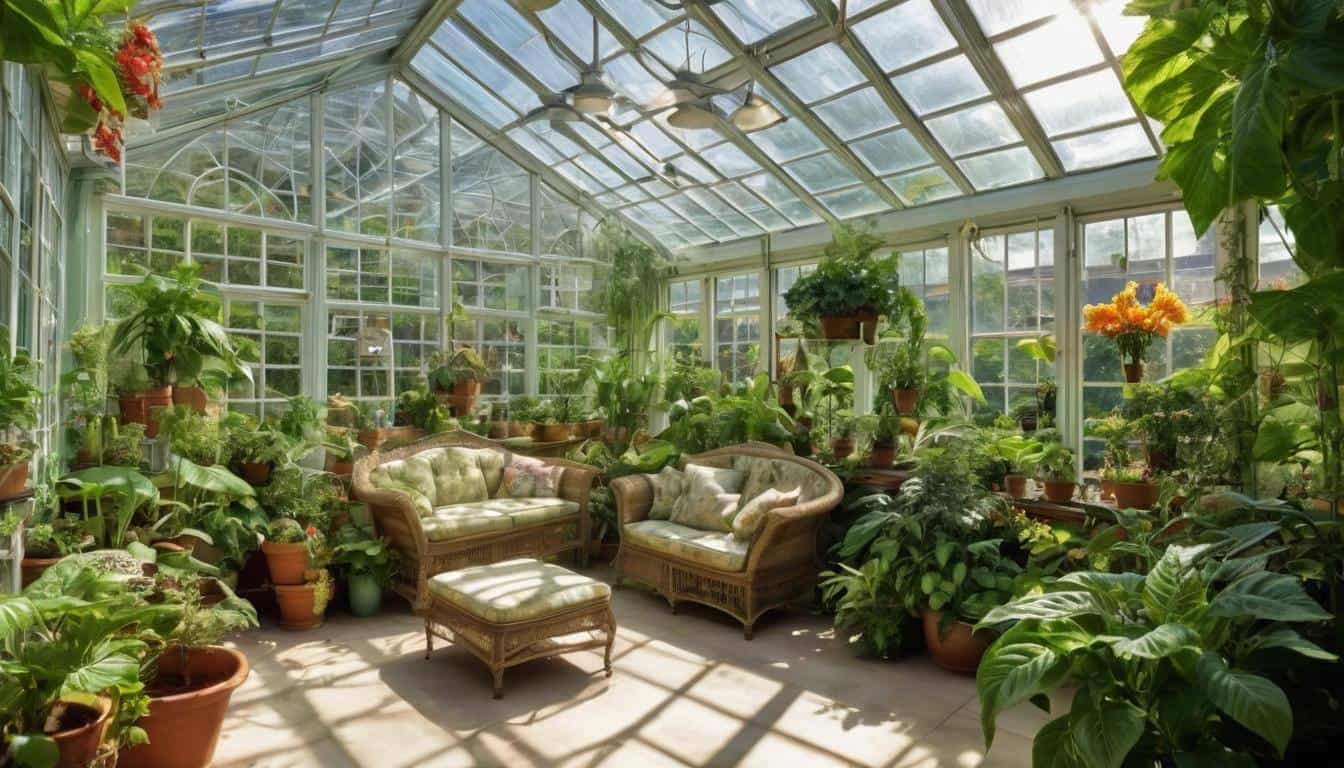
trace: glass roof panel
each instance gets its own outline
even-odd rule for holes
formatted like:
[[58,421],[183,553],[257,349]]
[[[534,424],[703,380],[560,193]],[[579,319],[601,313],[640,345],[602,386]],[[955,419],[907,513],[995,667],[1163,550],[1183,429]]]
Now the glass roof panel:
[[1075,13],[1069,12],[1043,25],[995,44],[994,49],[1016,86],[1021,87],[1102,63],[1103,57],[1086,22]]
[[643,120],[634,124],[630,128],[630,133],[656,158],[660,160],[673,156],[680,151],[680,147],[652,120]]
[[834,43],[827,43],[771,68],[772,72],[804,102],[811,103],[843,91],[866,80],[840,46]]
[[765,201],[753,194],[740,183],[733,181],[718,185],[713,188],[716,193],[770,231],[777,231],[793,227],[793,223],[769,206]]
[[595,148],[601,148],[612,142],[611,138],[607,136],[604,132],[583,121],[576,121],[567,123],[567,127],[576,133],[591,146]]
[[[853,30],[883,70],[888,72],[956,48],[956,42],[928,0],[911,0],[877,14],[854,25]],[[856,12],[852,1],[849,6],[851,15]]]
[[720,181],[718,175],[701,161],[690,155],[683,155],[666,162],[674,167],[679,175],[693,180],[700,183],[710,183]]
[[412,60],[410,66],[471,112],[497,128],[509,123],[517,117],[513,110],[487,92],[432,46],[422,46]]
[[915,112],[921,115],[958,105],[988,95],[990,91],[966,56],[961,54],[893,78],[893,83]]
[[546,141],[564,157],[570,158],[580,154],[583,150],[578,144],[565,135],[544,122],[535,122],[530,126],[536,134]]
[[600,5],[629,32],[636,37],[642,37],[664,23],[676,18],[676,13],[649,0],[599,0]]
[[893,131],[854,143],[851,147],[868,166],[878,175],[885,175],[925,165],[931,164],[933,160],[909,131],[903,130]]
[[666,89],[664,83],[659,80],[632,55],[626,54],[612,60],[604,66],[604,70],[617,91],[636,102],[643,103],[651,102]]
[[1145,133],[1138,123],[1051,142],[1066,170],[1070,172],[1099,167],[1154,156],[1154,150]]
[[505,101],[522,114],[542,105],[536,93],[483,50],[452,22],[445,22],[432,35],[431,41],[444,54],[452,59],[466,71],[472,73],[494,95]]
[[745,186],[756,192],[772,204],[777,209],[799,226],[820,220],[819,216],[805,203],[800,199],[781,181],[772,174],[764,173],[747,177],[742,180]]
[[1024,93],[1024,97],[1048,135],[1073,132],[1134,118],[1135,114],[1119,80],[1109,68],[1098,72],[1033,91]]
[[858,181],[852,172],[831,153],[827,152],[788,164],[784,168],[810,192],[821,192],[853,184]]
[[1117,57],[1122,56],[1142,31],[1146,23],[1146,17],[1141,15],[1125,15],[1123,11],[1129,0],[1100,0],[1091,4],[1090,11],[1100,27],[1111,53]]
[[1071,12],[1070,0],[967,0],[982,29],[986,35],[991,37],[1031,22],[1062,12]]
[[[878,5],[886,0],[848,0],[846,6],[849,17],[853,17],[858,14],[867,9]],[[841,0],[832,0],[832,2],[838,9],[841,5]]]
[[865,186],[861,185],[853,188],[826,193],[818,196],[818,200],[824,204],[828,209],[838,217],[843,218],[863,215],[889,209],[889,207],[881,198]]
[[[565,45],[578,60],[588,62],[593,60],[593,16],[576,0],[562,0],[557,4],[537,14],[545,24]],[[598,26],[598,41],[599,59],[610,55],[620,48],[620,44],[599,21]]]
[[753,44],[795,23],[815,16],[805,0],[727,0],[711,7],[715,13],[743,44]]
[[488,37],[552,90],[559,91],[578,83],[578,76],[549,45],[542,34],[506,3],[491,2],[487,0],[463,0],[457,12],[484,35]]
[[788,161],[820,150],[825,146],[800,120],[790,119],[773,127],[749,134],[749,138],[777,162]]
[[[686,68],[689,58],[689,68],[695,72],[704,72],[729,61],[732,57],[699,22],[688,20],[655,35],[644,46],[672,70]],[[689,24],[689,35],[686,29]]]
[[1044,174],[1029,150],[1025,147],[1016,147],[960,160],[958,164],[971,182],[979,190],[986,190],[1042,178]]
[[760,165],[737,146],[729,142],[725,142],[702,153],[702,158],[726,177],[733,178],[760,170]]
[[935,167],[896,176],[885,180],[887,184],[906,205],[916,206],[960,195],[960,191],[946,171],[941,168]]
[[867,87],[816,107],[814,111],[829,125],[839,138],[846,140],[873,133],[897,125],[898,121],[885,102],[873,87]]
[[602,157],[632,179],[648,175],[651,171],[642,162],[621,146],[612,142],[600,151]]
[[586,153],[573,158],[576,164],[605,187],[612,188],[623,186],[627,181],[623,176],[600,159],[591,154]]
[[928,128],[951,155],[957,156],[1019,142],[1021,137],[998,103],[991,102],[932,119],[927,124]]
[[272,35],[281,36],[295,31],[308,29],[325,24],[337,0],[312,0],[302,1],[288,0],[281,3],[281,7],[272,27]]
[[554,170],[577,187],[591,194],[596,194],[603,191],[603,186],[576,165],[574,161],[566,161],[566,162],[553,166]]
[[524,149],[549,166],[563,160],[563,156],[533,133],[528,126],[521,126],[507,131],[507,136]]

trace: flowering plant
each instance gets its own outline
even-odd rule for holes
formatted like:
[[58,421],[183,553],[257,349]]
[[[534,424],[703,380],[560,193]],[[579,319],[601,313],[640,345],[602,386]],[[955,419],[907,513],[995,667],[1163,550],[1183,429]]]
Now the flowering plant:
[[1156,338],[1166,338],[1172,328],[1188,321],[1189,313],[1185,305],[1175,293],[1168,290],[1163,283],[1158,282],[1153,298],[1145,308],[1137,298],[1138,283],[1130,281],[1124,290],[1114,296],[1110,303],[1088,305],[1084,308],[1085,330],[1102,335],[1114,341],[1126,362],[1138,364],[1145,358],[1148,349]]

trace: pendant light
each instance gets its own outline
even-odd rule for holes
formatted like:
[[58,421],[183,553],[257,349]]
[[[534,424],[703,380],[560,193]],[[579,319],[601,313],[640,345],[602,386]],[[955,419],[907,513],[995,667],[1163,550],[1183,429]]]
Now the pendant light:
[[733,125],[745,132],[751,132],[771,127],[780,123],[787,119],[772,103],[754,93],[754,81],[748,85],[747,95],[742,105],[733,112],[730,118]]

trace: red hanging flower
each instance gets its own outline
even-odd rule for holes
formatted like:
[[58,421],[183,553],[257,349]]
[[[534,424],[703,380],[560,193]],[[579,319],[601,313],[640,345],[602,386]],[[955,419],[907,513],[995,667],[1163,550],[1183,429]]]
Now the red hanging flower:
[[143,98],[150,109],[158,109],[163,105],[159,95],[163,62],[163,57],[155,36],[142,21],[133,21],[128,24],[115,58],[121,68],[124,87],[133,95]]

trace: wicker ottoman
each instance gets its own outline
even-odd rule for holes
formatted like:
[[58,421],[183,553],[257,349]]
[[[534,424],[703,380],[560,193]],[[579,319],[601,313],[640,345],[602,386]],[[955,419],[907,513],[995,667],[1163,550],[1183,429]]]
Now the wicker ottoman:
[[611,652],[616,629],[608,585],[554,565],[531,559],[518,559],[438,574],[429,581],[430,602],[425,614],[427,660],[431,654],[435,635],[465,647],[489,666],[493,676],[494,698],[501,698],[504,669],[528,661],[582,650],[605,647],[605,676],[611,676]]

